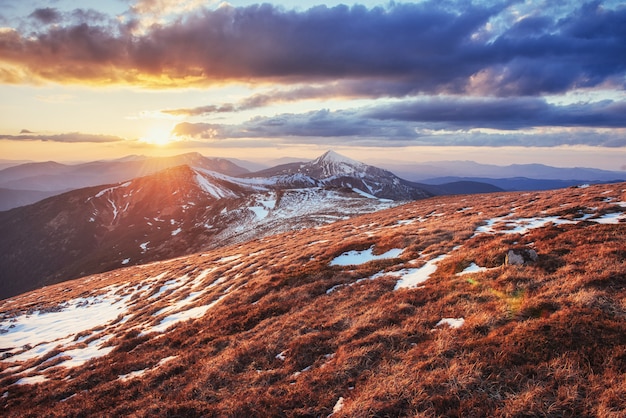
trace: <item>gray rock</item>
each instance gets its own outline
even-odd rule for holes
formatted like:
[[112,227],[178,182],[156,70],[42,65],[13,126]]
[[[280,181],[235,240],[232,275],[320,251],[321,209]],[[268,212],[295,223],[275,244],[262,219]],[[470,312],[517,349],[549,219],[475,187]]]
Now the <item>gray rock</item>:
[[529,262],[533,262],[537,261],[538,257],[537,252],[533,249],[524,249],[516,251],[510,249],[506,256],[505,261],[505,265],[523,265]]

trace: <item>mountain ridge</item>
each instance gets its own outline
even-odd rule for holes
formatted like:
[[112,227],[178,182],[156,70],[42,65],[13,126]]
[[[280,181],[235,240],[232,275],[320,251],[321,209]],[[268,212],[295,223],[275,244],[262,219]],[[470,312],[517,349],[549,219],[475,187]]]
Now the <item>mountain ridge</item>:
[[80,189],[49,198],[32,205],[0,213],[0,264],[1,276],[0,297],[4,298],[47,284],[119,267],[169,258],[282,231],[325,224],[335,220],[392,206],[397,203],[363,196],[349,189],[323,187],[300,176],[248,179],[233,177],[202,168],[183,165],[121,183]]
[[626,172],[583,167],[555,167],[542,164],[512,164],[505,166],[478,163],[473,161],[433,161],[429,162],[411,164],[401,163],[380,163],[382,167],[392,168],[397,174],[404,178],[419,182],[430,179],[443,177],[464,178],[500,179],[522,177],[543,180],[575,180],[581,182],[588,182],[593,181],[600,182],[626,180]]
[[297,163],[290,163],[253,173],[246,174],[246,177],[269,177],[300,174],[315,179],[323,184],[335,187],[343,187],[357,190],[381,198],[395,200],[409,200],[422,199],[434,195],[414,183],[405,181],[389,171],[365,164],[361,162],[351,159],[333,151],[329,150],[313,161]]
[[[111,160],[96,161],[70,165],[53,162],[45,163],[32,163],[12,165],[8,171],[0,170],[0,188],[10,189],[3,194],[1,211],[34,203],[42,196],[60,193],[72,189],[127,180],[185,163],[198,166],[198,161],[211,161],[223,167],[211,167],[216,171],[231,175],[239,176],[254,172],[258,176],[302,171],[302,166],[321,159],[293,161],[297,158],[285,158],[289,163],[275,165],[269,168],[262,168],[262,164],[230,158],[205,157],[198,153],[188,153],[170,157],[153,157],[134,155]],[[553,167],[542,164],[514,164],[507,166],[488,165],[469,161],[442,161],[412,164],[387,162],[380,164],[383,169],[402,179],[405,187],[419,189],[435,195],[495,191],[482,184],[465,183],[469,188],[459,189],[459,184],[439,187],[446,177],[451,184],[461,181],[489,184],[503,190],[545,190],[586,183],[601,183],[623,181],[626,177],[626,172],[610,171],[583,167],[565,168]],[[345,161],[350,160],[354,165],[364,164],[331,151]],[[29,167],[41,171],[40,175],[28,175]],[[51,164],[57,166],[56,172],[41,168]],[[364,193],[371,193],[364,184],[358,184]],[[520,177],[526,177],[532,180],[521,182]],[[280,163],[282,159],[275,159],[273,163]],[[417,196],[406,196],[405,190],[405,198],[413,198]],[[33,191],[44,191],[40,195]],[[341,182],[336,180],[337,185],[342,186]],[[323,176],[323,172],[316,175]]]

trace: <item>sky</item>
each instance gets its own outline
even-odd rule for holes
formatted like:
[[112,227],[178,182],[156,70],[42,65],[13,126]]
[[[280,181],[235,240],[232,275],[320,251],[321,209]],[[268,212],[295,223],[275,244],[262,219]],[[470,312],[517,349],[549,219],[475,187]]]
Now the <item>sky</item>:
[[194,151],[206,155],[254,160],[288,157],[314,158],[329,148],[369,163],[380,161],[420,162],[439,160],[468,160],[499,165],[536,162],[558,166],[583,166],[626,171],[626,5],[623,1],[507,0],[360,1],[277,1],[260,4],[254,1],[170,0],[0,0],[0,159],[78,161],[118,158],[128,155],[171,155]]

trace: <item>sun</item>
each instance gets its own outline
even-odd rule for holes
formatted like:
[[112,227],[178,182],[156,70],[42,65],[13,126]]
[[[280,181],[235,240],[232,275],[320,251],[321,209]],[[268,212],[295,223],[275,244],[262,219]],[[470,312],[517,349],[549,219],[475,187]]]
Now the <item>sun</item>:
[[149,129],[147,133],[138,140],[148,144],[160,146],[164,146],[176,141],[170,130],[162,127],[154,127]]

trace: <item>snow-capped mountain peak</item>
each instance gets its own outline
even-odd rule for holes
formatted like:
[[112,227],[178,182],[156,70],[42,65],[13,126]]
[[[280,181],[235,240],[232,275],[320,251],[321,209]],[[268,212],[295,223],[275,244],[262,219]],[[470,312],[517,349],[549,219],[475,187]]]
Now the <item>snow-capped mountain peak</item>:
[[350,175],[363,170],[367,167],[364,163],[346,157],[332,150],[331,149],[307,165],[321,167],[324,177],[329,177],[339,175]]
[[398,201],[420,199],[433,195],[418,185],[401,179],[389,171],[356,161],[330,150],[311,162],[286,164],[251,174],[248,176],[254,178],[298,180],[307,179],[311,182],[321,186],[350,189],[362,195],[366,194],[373,197]]

